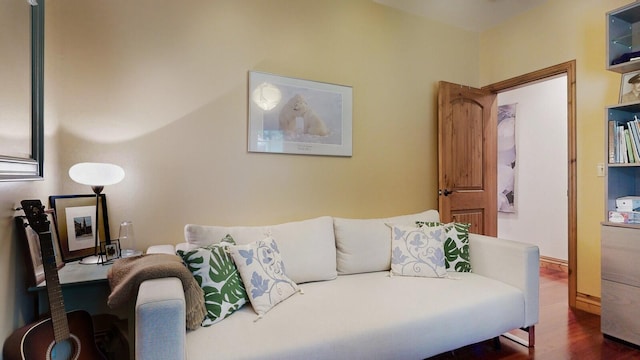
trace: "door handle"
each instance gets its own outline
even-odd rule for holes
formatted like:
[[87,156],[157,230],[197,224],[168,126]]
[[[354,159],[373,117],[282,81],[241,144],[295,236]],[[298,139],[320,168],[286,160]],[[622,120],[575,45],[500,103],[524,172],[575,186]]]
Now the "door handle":
[[440,195],[448,196],[454,192],[447,189],[441,190],[440,188],[439,192],[439,196]]

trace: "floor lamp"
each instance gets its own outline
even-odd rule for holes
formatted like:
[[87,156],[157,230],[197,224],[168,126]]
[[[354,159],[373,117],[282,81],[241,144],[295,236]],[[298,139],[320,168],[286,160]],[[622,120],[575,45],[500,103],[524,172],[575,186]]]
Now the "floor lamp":
[[[125,175],[124,170],[119,166],[107,163],[96,163],[86,162],[73,165],[69,170],[69,175],[72,180],[80,184],[91,186],[96,196],[96,211],[94,237],[94,255],[82,259],[80,264],[99,264],[104,262],[104,256],[100,250],[99,231],[99,198],[104,186],[112,185],[121,182]],[[105,239],[107,242],[109,239]]]

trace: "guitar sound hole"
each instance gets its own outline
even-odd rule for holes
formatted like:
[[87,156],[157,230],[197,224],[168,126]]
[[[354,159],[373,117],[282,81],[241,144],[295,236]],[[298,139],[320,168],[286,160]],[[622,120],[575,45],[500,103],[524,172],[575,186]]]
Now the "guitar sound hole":
[[47,352],[47,360],[77,360],[80,353],[80,342],[78,338],[74,334],[70,334],[70,338],[67,339],[58,343],[54,342],[51,343]]

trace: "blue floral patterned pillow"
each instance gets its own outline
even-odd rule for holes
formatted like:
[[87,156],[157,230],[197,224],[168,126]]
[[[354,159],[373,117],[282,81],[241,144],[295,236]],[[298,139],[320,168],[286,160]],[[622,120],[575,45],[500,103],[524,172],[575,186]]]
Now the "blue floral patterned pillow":
[[445,236],[443,227],[417,227],[392,225],[392,241],[391,270],[392,274],[401,275],[427,277],[445,277],[446,273],[444,251],[443,249]]
[[471,224],[467,223],[457,223],[453,222],[445,224],[438,222],[421,222],[419,221],[415,223],[419,226],[443,226],[446,234],[446,238],[444,246],[445,256],[445,265],[448,270],[453,270],[457,272],[470,272],[472,271],[470,259],[469,230]]
[[270,237],[247,245],[240,245],[231,247],[230,252],[237,267],[248,294],[250,302],[256,313],[261,316],[267,312],[276,305],[289,297],[299,290],[298,285],[286,276],[285,267],[284,263],[281,258],[276,241]]

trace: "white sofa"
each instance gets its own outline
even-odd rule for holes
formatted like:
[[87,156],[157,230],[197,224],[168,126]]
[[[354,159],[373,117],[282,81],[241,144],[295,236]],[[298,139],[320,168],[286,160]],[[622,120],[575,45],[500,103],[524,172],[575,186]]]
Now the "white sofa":
[[[449,272],[447,278],[430,278],[390,275],[391,230],[386,223],[414,225],[416,221],[438,221],[438,211],[430,210],[422,213],[391,218],[362,220],[326,217],[270,226],[232,227],[186,225],[185,231],[186,242],[176,246],[180,249],[189,249],[219,241],[228,233],[240,244],[248,244],[268,234],[277,240],[288,276],[304,290],[304,294],[295,294],[277,305],[258,321],[250,303],[218,323],[192,331],[185,331],[185,303],[181,282],[174,277],[144,281],[139,288],[135,312],[135,351],[137,360],[159,359],[422,359],[471,344],[494,338],[513,329],[523,328],[530,331],[530,340],[539,316],[539,251],[537,246],[470,233],[470,253],[472,272]],[[152,246],[147,252],[174,252],[174,246]]]

